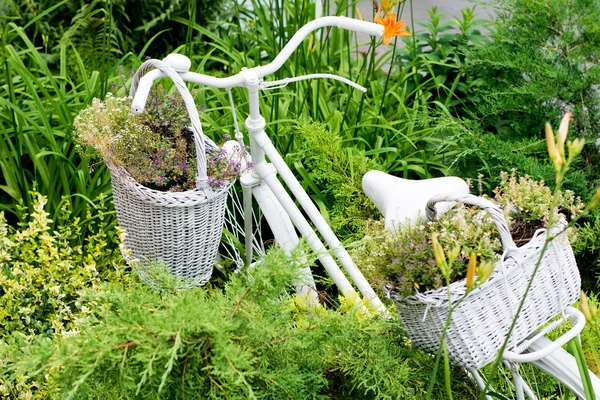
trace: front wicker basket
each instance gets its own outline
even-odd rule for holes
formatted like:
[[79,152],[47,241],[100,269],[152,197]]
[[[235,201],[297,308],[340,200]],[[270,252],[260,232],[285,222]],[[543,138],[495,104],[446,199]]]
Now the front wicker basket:
[[[442,195],[436,197],[431,206],[438,201],[456,201],[478,205],[484,204],[488,211],[496,208],[494,218],[503,238],[504,255],[496,265],[493,275],[483,284],[471,292],[452,313],[451,323],[445,338],[451,362],[469,369],[479,369],[496,358],[515,316],[519,304],[526,292],[528,284],[534,272],[546,238],[546,230],[539,230],[527,244],[517,249],[511,238],[505,238],[508,230],[501,211],[486,200],[472,196],[452,196]],[[565,225],[563,221],[551,228],[551,235],[558,234],[548,245],[509,340],[508,349],[513,348],[538,328],[553,319],[578,299],[580,291],[580,276],[572,250],[564,230]],[[413,344],[429,353],[436,353],[439,349],[450,306],[447,287],[403,298],[391,293],[402,321]],[[463,297],[466,289],[464,280],[450,284],[452,303]],[[504,226],[499,225],[504,221]]]
[[126,231],[124,243],[126,250],[123,254],[127,261],[135,260],[135,268],[141,279],[153,286],[159,285],[153,267],[157,266],[157,262],[165,264],[170,273],[183,278],[177,286],[186,288],[203,285],[208,282],[211,276],[222,232],[229,186],[215,193],[213,198],[208,200],[203,191],[195,190],[184,192],[160,192],[145,187],[136,182],[126,171],[110,166],[110,170],[113,190],[113,197],[119,225]]
[[125,237],[123,254],[126,260],[134,263],[135,269],[140,278],[152,286],[159,286],[164,283],[161,274],[161,264],[167,267],[169,273],[181,278],[170,284],[176,287],[185,288],[203,285],[210,279],[222,234],[228,191],[233,181],[219,189],[211,189],[207,182],[206,157],[206,146],[215,148],[215,144],[203,135],[197,110],[190,93],[181,77],[167,64],[158,60],[149,60],[141,65],[134,77],[130,95],[134,96],[141,77],[151,68],[157,68],[173,80],[183,99],[190,117],[196,150],[198,170],[196,189],[184,192],[161,192],[146,187],[135,181],[125,169],[109,164],[114,201],[119,226],[125,229]]

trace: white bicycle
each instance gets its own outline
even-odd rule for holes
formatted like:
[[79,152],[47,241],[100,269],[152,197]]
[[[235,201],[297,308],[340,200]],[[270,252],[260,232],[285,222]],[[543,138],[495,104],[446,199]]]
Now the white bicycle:
[[[330,74],[314,74],[288,78],[276,81],[265,81],[266,77],[276,72],[310,33],[320,28],[331,26],[380,37],[383,33],[383,25],[343,17],[322,17],[307,24],[296,33],[273,61],[268,64],[248,69],[244,68],[240,73],[224,78],[218,78],[190,71],[191,61],[181,54],[171,54],[163,60],[175,70],[184,81],[227,90],[233,102],[230,89],[241,86],[248,91],[249,115],[245,122],[249,139],[252,169],[241,177],[243,206],[236,211],[243,213],[244,229],[232,226],[232,232],[244,240],[245,255],[232,254],[238,263],[248,265],[261,255],[260,222],[252,211],[257,208],[268,225],[278,245],[290,252],[299,242],[297,230],[311,248],[341,293],[346,294],[355,292],[355,287],[375,310],[386,314],[386,308],[283,159],[274,146],[265,131],[265,121],[259,109],[259,94],[261,90],[303,80],[322,78],[335,79],[362,91],[367,89],[345,78]],[[479,388],[487,390],[486,399],[499,398],[493,392],[500,391],[505,398],[538,399],[535,374],[541,371],[553,377],[560,386],[569,389],[559,395],[570,392],[581,398],[585,398],[582,382],[574,357],[561,348],[564,344],[579,335],[586,322],[580,312],[570,308],[566,314],[572,321],[572,328],[553,343],[544,336],[551,332],[548,328],[534,334],[520,346],[518,353],[506,351],[503,357],[508,372],[504,376],[507,382],[496,388],[489,387],[481,371],[469,371]],[[376,171],[365,174],[362,186],[385,217],[387,226],[394,226],[397,222],[415,218],[424,211],[428,200],[434,195],[443,192],[461,194],[469,191],[466,185],[460,178],[451,177],[414,181],[398,178]],[[152,70],[141,78],[132,106],[132,113],[142,113],[153,81],[167,76],[159,70]],[[297,284],[297,292],[306,294],[318,302],[315,282],[309,268],[305,268],[302,281]],[[591,372],[596,398],[600,399],[600,380]],[[243,136],[239,130],[233,112],[237,139],[243,146]],[[449,204],[440,204],[440,208],[447,208]],[[290,191],[290,195],[280,178]]]

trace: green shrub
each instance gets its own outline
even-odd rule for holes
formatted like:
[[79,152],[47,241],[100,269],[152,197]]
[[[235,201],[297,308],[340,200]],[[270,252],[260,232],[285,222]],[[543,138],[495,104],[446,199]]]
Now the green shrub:
[[344,146],[342,139],[338,134],[327,129],[324,125],[315,123],[306,122],[298,125],[295,131],[295,136],[298,144],[292,153],[286,154],[286,162],[293,167],[313,199],[320,207],[323,214],[327,216],[332,227],[342,238],[354,239],[362,235],[365,220],[375,218],[379,213],[371,201],[364,193],[362,189],[362,179],[365,173],[372,169],[382,169],[376,162],[366,157],[363,151],[351,146]]
[[[20,348],[4,349],[4,358],[12,360],[11,367],[0,372],[11,376],[22,375],[37,379],[44,376],[62,390],[55,398],[71,396],[75,398],[264,398],[275,399],[299,398],[416,399],[422,397],[431,371],[432,358],[410,348],[397,321],[371,319],[351,297],[341,301],[343,308],[338,311],[308,304],[305,298],[288,295],[288,289],[297,272],[287,255],[280,251],[269,252],[261,267],[252,270],[252,280],[236,274],[223,291],[203,288],[172,293],[151,291],[146,285],[137,284],[127,290],[116,284],[105,285],[103,292],[92,294],[85,299],[101,305],[77,334]],[[461,378],[456,381],[455,387],[459,394],[472,388]],[[440,398],[442,389],[436,385],[433,398]],[[305,259],[305,255],[294,253],[291,260]]]
[[[593,142],[600,137],[600,98],[597,88],[600,83],[600,65],[596,62],[600,56],[600,30],[597,22],[600,17],[600,4],[594,0],[554,0],[541,3],[537,0],[496,0],[495,29],[492,33],[493,41],[484,42],[467,52],[468,64],[465,73],[484,81],[480,88],[481,103],[478,112],[486,128],[498,132],[511,132],[524,139],[541,132],[545,121],[556,121],[567,111],[573,111],[575,120],[571,128],[575,138],[583,136]],[[588,148],[588,152],[598,153],[595,149]]]
[[[536,180],[543,181],[552,189],[555,184],[555,170],[548,158],[547,148],[542,132],[537,133],[530,138],[517,138],[513,135],[506,133],[493,134],[485,131],[477,120],[459,119],[443,116],[444,123],[449,126],[460,151],[450,168],[451,173],[474,181],[481,179],[484,193],[491,194],[491,189],[500,184],[501,172],[516,169],[517,174],[522,176],[526,175]],[[563,188],[572,190],[579,196],[586,199],[591,195],[594,185],[588,169],[580,159],[576,159],[571,170],[565,177],[563,183]]]
[[[108,216],[103,198],[98,199],[97,209],[88,209],[88,222],[72,217],[69,201],[64,203],[57,229],[52,231],[48,213],[45,209],[46,198],[34,192],[34,212],[17,228],[10,227],[0,212],[0,338],[19,332],[25,335],[39,335],[51,337],[74,329],[78,318],[90,312],[89,308],[77,301],[84,289],[97,287],[104,280],[123,280],[123,270],[117,266],[122,262],[118,248],[119,239],[112,224],[107,225]],[[85,226],[88,230],[84,245],[77,244]]]

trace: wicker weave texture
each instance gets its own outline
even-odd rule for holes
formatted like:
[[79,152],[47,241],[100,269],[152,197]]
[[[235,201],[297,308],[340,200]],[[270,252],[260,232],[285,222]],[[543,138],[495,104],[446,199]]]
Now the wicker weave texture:
[[[539,230],[529,243],[519,248],[506,249],[502,259],[497,263],[493,274],[485,283],[471,292],[452,313],[451,324],[445,336],[451,362],[470,369],[478,369],[494,360],[507,335],[521,300],[525,294],[529,282],[534,272],[546,238],[547,230]],[[540,326],[550,321],[578,299],[580,290],[580,276],[572,250],[565,233],[563,232],[549,243],[517,320],[509,342],[509,349],[514,347]],[[401,299],[392,295],[403,323],[413,343],[418,347],[431,353],[436,353],[439,348],[450,305],[447,288],[441,288]],[[450,284],[452,303],[462,298],[466,289],[464,280]],[[559,223],[551,231],[552,236],[564,230],[564,223]],[[503,241],[503,245],[509,245],[512,241]]]
[[125,171],[110,167],[113,197],[119,224],[127,233],[124,244],[128,251],[126,258],[139,260],[137,271],[141,278],[151,285],[155,284],[147,270],[155,261],[164,261],[170,273],[184,278],[182,285],[186,287],[202,285],[209,281],[221,236],[227,198],[228,188],[224,188],[209,200],[202,191],[191,191],[176,193],[154,191],[138,184]]

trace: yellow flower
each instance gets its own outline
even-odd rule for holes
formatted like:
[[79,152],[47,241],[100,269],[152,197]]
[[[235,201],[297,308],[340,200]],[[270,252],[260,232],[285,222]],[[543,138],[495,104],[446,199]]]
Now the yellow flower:
[[398,36],[410,36],[411,33],[402,29],[407,26],[406,23],[401,20],[396,22],[396,14],[394,13],[385,15],[385,18],[380,17],[378,12],[374,20],[375,23],[379,24],[384,26],[384,38],[383,43],[386,47],[390,43],[393,37]]

